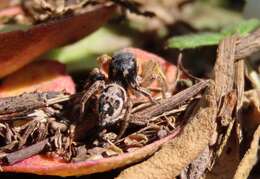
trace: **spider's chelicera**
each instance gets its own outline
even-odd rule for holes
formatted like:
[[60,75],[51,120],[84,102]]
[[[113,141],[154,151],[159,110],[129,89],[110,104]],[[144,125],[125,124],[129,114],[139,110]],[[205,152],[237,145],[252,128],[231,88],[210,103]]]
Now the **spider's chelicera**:
[[[91,72],[88,82],[85,86],[86,90],[81,100],[81,114],[84,114],[85,106],[92,95],[97,95],[97,109],[99,118],[98,123],[99,127],[104,128],[112,125],[120,121],[127,121],[129,117],[129,113],[131,112],[132,104],[129,94],[129,90],[133,90],[139,92],[144,95],[150,99],[150,101],[154,102],[149,92],[148,92],[140,86],[137,80],[138,76],[137,72],[138,70],[136,58],[133,54],[128,52],[121,51],[114,54],[111,58],[107,59],[106,63],[108,63],[108,78],[105,78],[100,69],[96,68]],[[127,127],[128,122],[124,122],[118,135],[118,139],[123,135]]]

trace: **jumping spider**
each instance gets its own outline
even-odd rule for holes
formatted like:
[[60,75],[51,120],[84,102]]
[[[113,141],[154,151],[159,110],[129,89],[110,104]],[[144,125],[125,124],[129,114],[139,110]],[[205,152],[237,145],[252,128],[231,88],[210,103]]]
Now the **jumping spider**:
[[140,93],[149,98],[151,102],[156,103],[148,92],[145,89],[141,87],[138,81],[138,75],[137,73],[138,69],[136,59],[133,54],[128,52],[120,51],[111,57],[104,58],[101,64],[108,63],[108,78],[103,74],[100,69],[96,68],[91,72],[89,80],[86,85],[86,90],[81,100],[81,116],[84,116],[85,107],[91,96],[97,95],[97,101],[98,123],[99,128],[105,128],[114,124],[121,120],[121,128],[117,138],[118,140],[123,135],[128,125],[128,120],[132,107],[132,103],[130,99],[130,91],[133,90]]

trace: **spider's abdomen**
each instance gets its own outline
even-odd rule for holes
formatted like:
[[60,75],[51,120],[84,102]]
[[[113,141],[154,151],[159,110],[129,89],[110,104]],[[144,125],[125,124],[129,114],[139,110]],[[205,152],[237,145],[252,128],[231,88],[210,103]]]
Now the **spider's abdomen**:
[[107,85],[103,92],[102,93],[99,98],[98,105],[99,122],[99,126],[103,127],[108,126],[113,124],[119,120],[123,110],[124,110],[124,105],[126,101],[126,97],[127,98],[125,90],[119,85],[115,83],[113,83],[108,85]]
[[121,51],[113,55],[110,66],[109,67],[109,79],[114,82],[121,84],[124,88],[127,88],[129,85],[134,84],[136,83],[137,73],[137,64],[135,56],[132,53],[126,52]]

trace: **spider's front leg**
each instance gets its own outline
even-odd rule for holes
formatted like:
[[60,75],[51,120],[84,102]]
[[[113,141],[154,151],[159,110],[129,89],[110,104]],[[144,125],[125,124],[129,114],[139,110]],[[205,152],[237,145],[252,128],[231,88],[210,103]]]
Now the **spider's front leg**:
[[100,71],[98,68],[94,68],[89,75],[89,76],[85,85],[84,88],[85,90],[79,95],[82,95],[78,101],[76,107],[74,107],[75,112],[79,112],[79,118],[74,121],[73,122],[70,127],[69,132],[69,137],[72,139],[76,138],[75,137],[75,130],[79,123],[80,125],[83,119],[84,121],[84,115],[86,107],[88,103],[91,98],[92,97],[101,91],[105,88],[105,77]]
[[91,86],[83,95],[80,102],[80,112],[81,116],[83,113],[84,115],[85,107],[91,96],[92,96],[99,91],[102,91],[100,90],[104,89],[105,83],[104,81],[95,81],[97,82],[93,82],[95,83],[91,85]]
[[98,92],[103,90],[105,87],[105,76],[101,73],[99,69],[95,68],[90,74],[90,75],[86,84],[84,88],[86,89],[80,101],[80,120],[84,115],[86,105],[90,98],[91,97]]
[[152,96],[151,93],[148,92],[145,88],[141,87],[139,83],[136,81],[137,82],[133,83],[130,84],[131,88],[140,93],[149,99],[151,103],[155,104],[159,104],[158,103]]
[[131,101],[129,96],[128,96],[126,104],[126,109],[120,125],[120,130],[118,135],[116,139],[117,140],[119,140],[124,134],[129,124],[129,120],[133,105],[132,101]]

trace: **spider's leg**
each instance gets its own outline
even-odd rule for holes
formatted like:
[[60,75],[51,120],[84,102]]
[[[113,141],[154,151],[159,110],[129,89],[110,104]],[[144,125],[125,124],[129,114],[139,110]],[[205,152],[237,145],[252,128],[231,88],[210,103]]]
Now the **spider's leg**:
[[151,95],[150,93],[146,91],[146,89],[142,87],[137,83],[135,84],[130,84],[133,89],[145,96],[152,102],[150,103],[157,104],[158,103]]
[[82,116],[84,114],[85,108],[86,105],[91,96],[95,94],[98,91],[103,89],[105,85],[105,82],[103,81],[97,81],[91,85],[89,89],[85,92],[81,99],[80,104],[80,116]]
[[126,105],[126,109],[122,120],[120,126],[120,130],[118,135],[116,139],[117,140],[121,138],[124,134],[129,124],[129,120],[133,105],[133,104],[130,99],[129,97],[128,97]]

